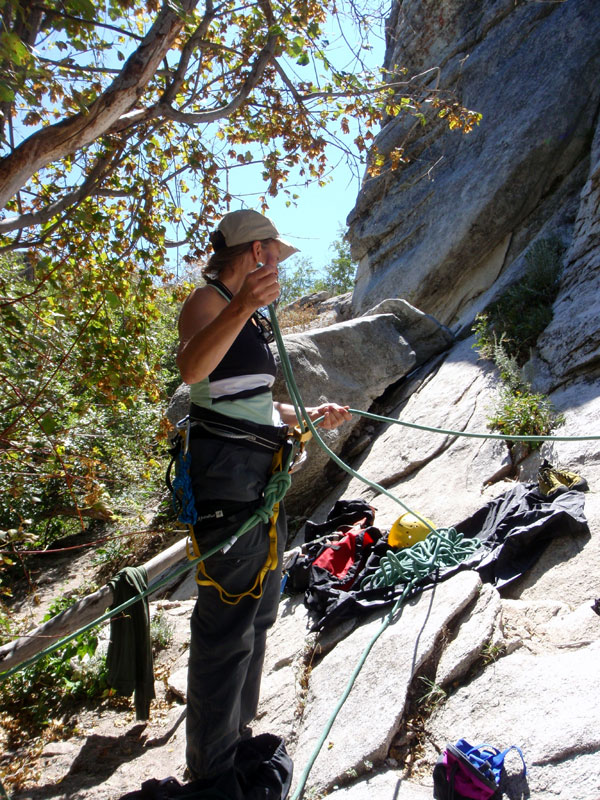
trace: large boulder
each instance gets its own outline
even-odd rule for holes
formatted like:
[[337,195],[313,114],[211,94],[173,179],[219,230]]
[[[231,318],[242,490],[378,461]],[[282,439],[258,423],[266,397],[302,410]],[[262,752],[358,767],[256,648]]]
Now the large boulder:
[[366,312],[363,316],[388,313],[394,314],[400,321],[404,335],[414,349],[416,358],[416,365],[420,365],[426,362],[432,357],[448,349],[454,340],[454,336],[448,328],[437,321],[434,317],[419,310],[402,298],[388,298]]
[[492,742],[503,748],[515,744],[523,750],[528,769],[525,794],[518,795],[544,800],[563,796],[586,800],[598,798],[598,777],[600,773],[600,739],[597,722],[597,708],[600,701],[600,684],[594,678],[600,653],[600,642],[597,638],[594,643],[580,649],[534,655],[522,648],[497,662],[488,670],[457,691],[429,721],[427,753],[431,762],[446,743],[463,737],[472,743]]
[[406,67],[410,75],[436,68],[420,81],[439,80],[440,89],[458,90],[463,104],[484,114],[480,126],[467,136],[450,130],[444,122],[433,118],[428,126],[409,125],[402,116],[388,122],[377,142],[383,153],[402,145],[410,161],[396,173],[387,172],[365,183],[349,220],[352,251],[359,264],[353,302],[358,313],[389,297],[402,297],[454,329],[469,321],[488,301],[490,288],[541,229],[570,233],[580,190],[587,177],[586,160],[600,101],[600,18],[595,0],[558,3],[515,3],[511,0],[401,0],[396,4],[388,25],[386,68]]

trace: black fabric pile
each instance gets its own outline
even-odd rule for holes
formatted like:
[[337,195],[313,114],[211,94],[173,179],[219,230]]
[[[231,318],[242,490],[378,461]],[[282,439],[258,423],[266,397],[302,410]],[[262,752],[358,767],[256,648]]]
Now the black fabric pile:
[[235,769],[213,781],[196,780],[186,784],[180,784],[176,779],[171,777],[163,780],[151,779],[143,783],[141,789],[122,796],[120,800],[286,800],[290,789],[293,772],[293,763],[288,754],[283,739],[272,734],[266,733],[240,742],[236,755]]
[[[381,556],[388,552],[387,535],[373,526],[374,512],[371,506],[356,500],[336,502],[324,524],[307,523],[306,546],[289,570],[288,588],[305,591],[305,603],[313,619],[312,630],[322,630],[344,618],[354,617],[394,603],[404,590],[404,583],[391,588],[361,589],[362,582],[377,570]],[[488,503],[471,516],[451,526],[466,537],[479,539],[482,545],[461,564],[441,570],[420,583],[414,594],[465,569],[476,569],[483,580],[500,588],[517,579],[533,566],[551,539],[559,535],[578,534],[589,531],[584,512],[584,497],[581,491],[563,490],[546,497],[535,484],[516,484],[513,488]],[[349,567],[345,562],[343,574],[335,573],[335,554],[325,552],[330,548],[340,548],[340,543],[329,544],[321,542],[316,538],[338,531],[341,536],[363,532],[362,543],[355,548],[355,562]]]

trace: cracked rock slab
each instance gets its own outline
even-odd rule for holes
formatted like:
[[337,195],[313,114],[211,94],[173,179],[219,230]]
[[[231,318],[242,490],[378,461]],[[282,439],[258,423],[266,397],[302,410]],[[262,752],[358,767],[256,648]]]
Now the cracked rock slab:
[[445,686],[457,680],[464,675],[480,656],[486,644],[494,639],[494,634],[498,629],[502,608],[500,596],[497,590],[489,584],[483,584],[474,606],[464,621],[462,621],[455,636],[444,649],[437,667],[436,676],[436,683],[441,686]]
[[402,721],[408,692],[414,675],[433,655],[442,630],[474,599],[480,589],[481,581],[476,572],[464,572],[422,594],[404,606],[401,616],[386,629],[373,644],[372,640],[381,628],[384,616],[380,615],[363,625],[325,657],[311,672],[306,711],[299,732],[298,743],[293,755],[296,768],[296,780],[309,761],[315,747],[365,648],[371,643],[372,649],[334,723],[309,776],[308,786],[317,791],[333,787],[338,780],[345,781],[351,775],[359,775],[372,764],[381,763],[386,756],[391,742]]
[[491,665],[468,685],[458,690],[428,722],[431,743],[426,750],[432,768],[438,752],[446,743],[463,737],[473,743],[487,742],[500,748],[516,743],[523,751],[528,770],[527,780],[530,796],[540,800],[597,800],[599,795],[600,755],[600,732],[597,709],[600,703],[600,683],[598,678],[599,640],[592,645],[573,651],[531,654],[523,648]]
[[252,724],[254,735],[266,732],[275,733],[283,737],[289,746],[295,737],[295,728],[303,697],[301,682],[303,663],[306,652],[312,645],[315,637],[307,631],[308,612],[300,596],[283,599],[280,604],[277,621],[268,634],[263,673],[259,708],[257,718]]

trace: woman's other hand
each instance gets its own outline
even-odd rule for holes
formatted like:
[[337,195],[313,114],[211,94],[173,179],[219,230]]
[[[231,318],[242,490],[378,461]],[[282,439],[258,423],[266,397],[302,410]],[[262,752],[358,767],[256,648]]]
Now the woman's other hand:
[[349,411],[349,406],[343,406],[333,403],[326,403],[314,408],[307,409],[311,422],[323,416],[322,420],[318,425],[324,429],[329,430],[337,428],[345,422],[350,420],[352,416]]

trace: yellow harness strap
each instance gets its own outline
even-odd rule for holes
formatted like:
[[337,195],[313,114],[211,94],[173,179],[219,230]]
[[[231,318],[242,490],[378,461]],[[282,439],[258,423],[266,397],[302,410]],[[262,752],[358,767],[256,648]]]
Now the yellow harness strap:
[[[270,518],[269,543],[269,549],[265,563],[257,575],[252,587],[241,594],[233,594],[226,591],[222,586],[209,576],[203,561],[198,564],[196,575],[196,582],[203,586],[212,586],[218,591],[221,601],[230,605],[235,605],[244,597],[249,596],[257,600],[262,594],[262,588],[265,575],[271,570],[275,570],[278,564],[277,545],[277,533],[276,524],[279,512],[279,501],[273,507],[273,511]],[[187,552],[188,558],[193,559],[202,556],[194,535],[193,526],[190,526],[190,530],[193,552],[191,554],[188,541]],[[283,447],[274,454],[271,470],[271,474],[282,470]]]

